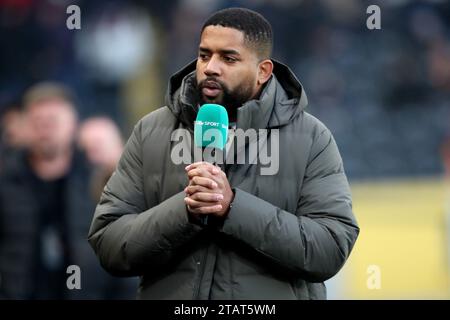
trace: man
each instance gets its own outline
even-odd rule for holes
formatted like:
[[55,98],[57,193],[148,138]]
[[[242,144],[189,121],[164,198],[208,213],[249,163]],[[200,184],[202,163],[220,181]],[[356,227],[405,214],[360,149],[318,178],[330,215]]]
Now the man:
[[94,166],[95,170],[91,180],[91,191],[93,199],[97,202],[100,198],[102,192],[105,185],[114,171],[123,151],[124,143],[119,129],[112,119],[101,116],[98,116],[89,118],[82,122],[79,129],[77,141],[80,149],[84,151],[90,163]]
[[[68,89],[56,83],[40,83],[29,89],[24,96],[24,108],[30,133],[27,150],[18,152],[13,155],[15,161],[9,161],[0,176],[0,297],[10,299],[66,299],[70,298],[99,299],[111,297],[112,283],[119,282],[101,269],[96,258],[85,239],[95,204],[90,200],[87,186],[90,173],[81,155],[74,149],[74,139],[77,126],[77,117],[72,97]],[[73,271],[67,272],[69,265],[75,265],[80,268],[78,280],[71,276],[76,276]],[[117,292],[121,292],[120,297],[131,297],[130,292],[118,287]]]
[[[215,12],[202,27],[198,59],[170,78],[166,106],[144,117],[136,126],[127,144],[117,169],[105,188],[91,226],[89,240],[104,267],[113,274],[122,276],[141,275],[139,297],[146,299],[326,299],[326,290],[323,282],[336,274],[348,257],[360,231],[351,210],[351,197],[341,158],[331,133],[321,122],[305,112],[306,96],[298,80],[286,66],[271,59],[272,35],[270,24],[260,15],[248,9],[233,8]],[[196,162],[185,168],[171,159],[172,133],[182,128],[192,136],[194,122],[199,106],[204,103],[217,103],[225,106],[237,130],[264,129],[278,134],[269,134],[267,145],[277,136],[281,161],[278,172],[271,175],[260,175],[262,163],[226,164],[225,170],[204,162]]]

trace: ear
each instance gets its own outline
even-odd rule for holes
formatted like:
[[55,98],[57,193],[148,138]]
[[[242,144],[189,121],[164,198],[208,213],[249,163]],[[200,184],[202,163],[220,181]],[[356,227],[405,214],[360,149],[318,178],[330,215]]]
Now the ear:
[[273,70],[273,64],[271,60],[270,59],[266,59],[266,60],[261,61],[258,66],[258,74],[257,83],[258,85],[262,85],[267,82],[272,74]]

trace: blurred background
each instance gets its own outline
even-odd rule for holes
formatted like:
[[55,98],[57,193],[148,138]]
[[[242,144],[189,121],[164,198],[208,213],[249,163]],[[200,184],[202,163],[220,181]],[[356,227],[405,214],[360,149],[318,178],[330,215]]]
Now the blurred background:
[[[0,253],[3,246],[0,263],[13,274],[16,267],[5,262],[13,260],[5,247],[11,245],[5,238],[12,226],[31,224],[27,217],[31,216],[37,191],[48,190],[48,199],[60,199],[59,186],[72,187],[71,174],[81,161],[86,161],[86,170],[75,175],[81,190],[87,191],[94,205],[117,161],[123,144],[134,125],[141,117],[164,104],[164,96],[169,76],[196,57],[200,28],[207,17],[215,10],[227,7],[242,6],[261,12],[272,23],[275,38],[274,57],[290,66],[304,85],[310,103],[307,111],[316,116],[331,129],[339,146],[354,197],[354,210],[361,227],[361,233],[349,261],[336,277],[328,281],[329,299],[450,299],[450,2],[437,0],[419,1],[406,0],[378,1],[343,0],[256,0],[238,1],[202,0],[157,1],[143,0],[128,1],[0,0],[0,110],[1,120],[0,165]],[[47,229],[59,231],[70,227],[70,212],[65,218],[49,217],[31,231],[18,230],[25,239],[41,239],[41,257],[36,268],[58,272],[58,254],[44,255],[56,251],[63,260],[72,258],[63,252],[77,246],[77,234],[71,239],[55,236]],[[40,146],[36,138],[43,126],[48,136],[66,137],[50,143],[61,157],[54,160],[61,168],[57,173],[45,168],[52,163],[45,160],[45,146]],[[368,30],[366,8],[374,3],[381,8],[381,30]],[[75,3],[81,10],[81,29],[70,30],[66,27],[67,7]],[[42,297],[30,280],[21,282],[17,295],[29,298]],[[20,149],[33,155],[36,160],[25,174],[13,164],[21,163]],[[101,285],[103,292],[91,296],[110,298],[112,282]],[[93,210],[84,217],[83,231],[89,225]],[[79,193],[68,206],[73,209],[82,198]],[[51,201],[37,201],[37,208],[46,208]],[[60,128],[45,123],[45,119],[60,123]],[[54,211],[67,204],[60,203],[52,207]],[[10,285],[4,276],[0,286]],[[70,124],[75,124],[73,131],[65,130]],[[19,208],[10,209],[17,202],[22,202]],[[25,255],[33,248],[21,248]],[[53,184],[55,175],[62,183]],[[46,108],[34,108],[38,104],[44,104]]]

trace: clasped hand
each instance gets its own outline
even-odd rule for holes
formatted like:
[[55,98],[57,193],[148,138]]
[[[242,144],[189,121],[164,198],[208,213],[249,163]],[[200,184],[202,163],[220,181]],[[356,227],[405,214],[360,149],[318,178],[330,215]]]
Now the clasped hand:
[[225,173],[218,167],[206,162],[196,162],[186,167],[185,169],[189,178],[189,185],[183,190],[186,194],[184,200],[187,206],[189,212],[195,215],[207,215],[211,214],[218,217],[224,217],[228,213],[230,205],[234,198],[234,194],[231,188]]

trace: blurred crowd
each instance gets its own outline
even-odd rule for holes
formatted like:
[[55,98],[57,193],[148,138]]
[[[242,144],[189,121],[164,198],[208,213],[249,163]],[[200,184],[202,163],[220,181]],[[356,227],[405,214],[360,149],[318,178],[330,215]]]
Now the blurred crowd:
[[[348,176],[352,179],[442,174],[444,165],[450,173],[450,4],[447,0],[422,1],[296,0],[250,0],[105,1],[0,0],[0,272],[0,298],[132,298],[137,288],[135,280],[114,279],[103,272],[85,240],[95,205],[121,154],[124,142],[135,122],[145,114],[163,105],[167,79],[171,74],[196,57],[200,28],[206,17],[217,9],[234,6],[245,6],[260,12],[273,24],[275,39],[274,58],[288,64],[302,81],[310,102],[308,111],[324,122],[334,134],[343,157]],[[66,267],[71,264],[81,265],[83,290],[66,290]],[[66,7],[76,3],[81,9],[81,30],[66,29]],[[377,3],[381,9],[381,30],[367,30],[366,7]]]
[[[3,112],[0,166],[0,298],[25,299],[133,299],[138,286],[135,280],[114,278],[102,270],[86,239],[95,204],[99,201],[104,186],[114,170],[122,151],[123,142],[119,128],[110,118],[104,116],[90,117],[79,124],[76,106],[72,91],[60,83],[42,82],[30,87],[25,93],[21,102],[10,106]],[[79,267],[81,288],[71,291],[67,285],[68,269],[71,264]]]

